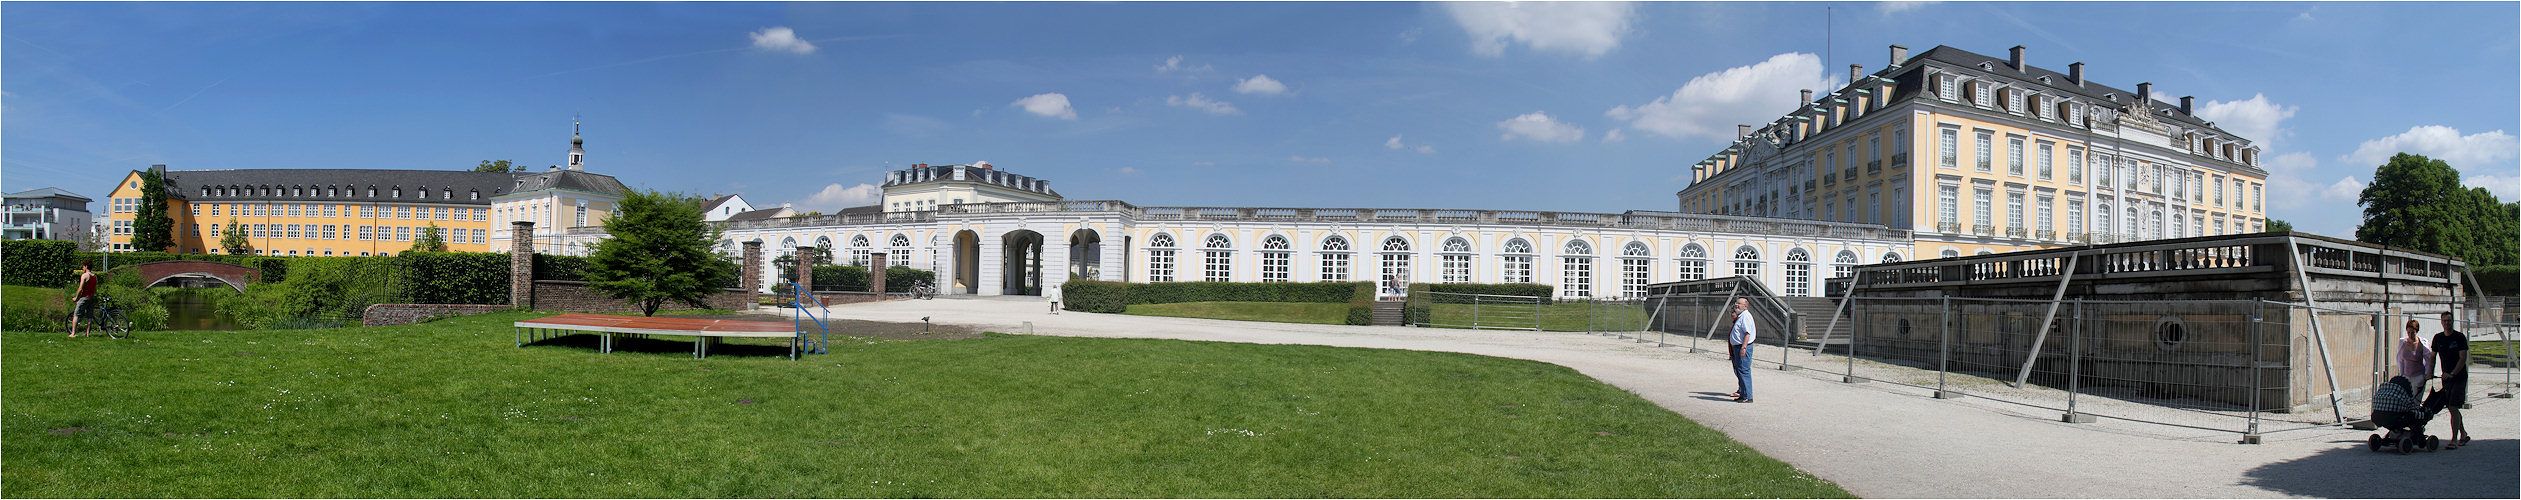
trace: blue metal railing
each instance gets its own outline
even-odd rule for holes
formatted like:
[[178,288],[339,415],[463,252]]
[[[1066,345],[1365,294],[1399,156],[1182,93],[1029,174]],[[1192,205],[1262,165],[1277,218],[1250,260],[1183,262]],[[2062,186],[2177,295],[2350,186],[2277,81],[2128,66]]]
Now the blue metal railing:
[[[787,298],[789,305],[795,312],[791,320],[801,331],[805,321],[810,319],[819,328],[820,337],[807,337],[809,341],[803,350],[810,354],[827,354],[829,325],[826,320],[829,316],[828,308],[808,290],[794,282],[790,282],[786,284],[791,293]],[[810,301],[821,314],[807,310],[806,306]]]

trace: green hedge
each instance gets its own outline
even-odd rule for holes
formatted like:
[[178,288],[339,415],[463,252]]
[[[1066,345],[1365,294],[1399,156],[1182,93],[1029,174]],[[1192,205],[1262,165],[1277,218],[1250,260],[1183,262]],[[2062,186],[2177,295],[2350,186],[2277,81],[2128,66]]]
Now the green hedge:
[[1188,282],[1146,283],[1127,283],[1081,280],[1070,280],[1062,286],[1063,309],[1091,312],[1121,313],[1130,305],[1193,302],[1262,302],[1347,303],[1352,306],[1349,314],[1352,324],[1366,324],[1359,321],[1370,322],[1373,284],[1368,282],[1278,283]]
[[[871,291],[870,275],[863,266],[820,265],[813,268],[814,288],[821,290],[858,291]],[[887,293],[903,292],[919,284],[934,285],[934,272],[904,267],[892,267],[885,270]]]
[[1539,298],[1542,305],[1554,303],[1555,288],[1550,285],[1518,283],[1503,284],[1452,283],[1440,284],[1419,283],[1411,285],[1407,304],[1403,310],[1405,321],[1410,324],[1422,324],[1432,318],[1432,304],[1472,304],[1471,297],[1452,295],[1438,295],[1430,293],[1518,296]]
[[407,252],[391,258],[399,259],[404,273],[404,294],[411,303],[432,304],[510,304],[510,255],[502,253],[458,252]]
[[69,283],[79,263],[76,259],[75,242],[48,240],[8,240],[0,243],[0,283],[11,285],[42,287],[58,287]]
[[[589,267],[589,259],[585,257],[545,254],[534,254],[533,271],[535,280],[586,281],[584,274]],[[504,258],[508,254],[497,254]]]
[[2503,265],[2505,266],[2482,266],[2472,269],[2471,273],[2477,278],[2479,287],[2489,296],[2521,296],[2521,266]]

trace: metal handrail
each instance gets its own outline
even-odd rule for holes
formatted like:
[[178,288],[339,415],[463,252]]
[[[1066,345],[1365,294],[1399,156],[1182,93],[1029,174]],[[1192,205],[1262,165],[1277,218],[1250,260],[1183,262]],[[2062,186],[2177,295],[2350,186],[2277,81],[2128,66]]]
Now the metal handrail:
[[[786,283],[790,290],[789,303],[795,313],[791,322],[801,329],[803,320],[810,319],[817,325],[821,334],[819,338],[810,341],[801,350],[810,354],[828,354],[829,325],[824,319],[829,316],[828,306],[812,296],[812,292],[793,281]],[[804,304],[807,299],[814,299],[813,303],[823,312],[820,316],[807,311]]]

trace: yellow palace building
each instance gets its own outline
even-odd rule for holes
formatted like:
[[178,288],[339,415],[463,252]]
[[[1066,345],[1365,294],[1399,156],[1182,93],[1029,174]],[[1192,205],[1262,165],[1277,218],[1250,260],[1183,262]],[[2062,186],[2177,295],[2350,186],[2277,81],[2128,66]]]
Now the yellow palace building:
[[174,247],[163,249],[133,249],[130,242],[143,195],[142,171],[131,171],[111,192],[105,223],[111,251],[156,250],[188,254],[225,254],[220,241],[230,230],[245,232],[251,254],[291,256],[382,256],[403,253],[431,226],[437,227],[451,252],[507,251],[505,229],[512,220],[535,220],[545,227],[600,226],[628,190],[615,177],[584,172],[582,140],[573,136],[568,168],[526,173],[379,169],[256,169],[173,171],[160,164],[150,167],[165,178],[167,211],[173,222]]

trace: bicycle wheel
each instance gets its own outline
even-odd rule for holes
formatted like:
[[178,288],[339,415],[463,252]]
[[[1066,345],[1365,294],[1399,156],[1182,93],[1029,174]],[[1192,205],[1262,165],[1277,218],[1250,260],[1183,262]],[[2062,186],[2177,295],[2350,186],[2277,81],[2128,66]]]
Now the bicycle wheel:
[[99,319],[99,326],[110,338],[119,339],[128,338],[130,330],[130,323],[127,317],[120,310],[110,310],[103,313]]

